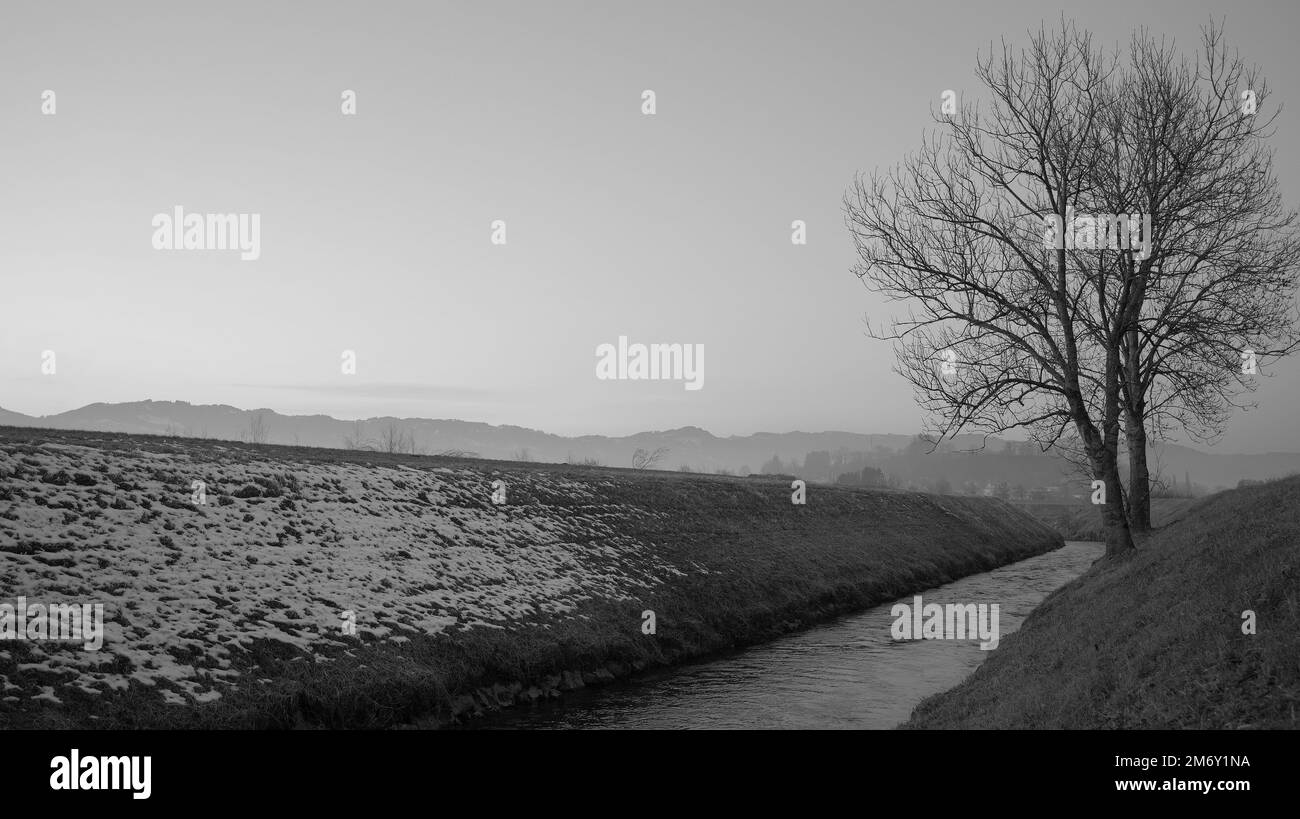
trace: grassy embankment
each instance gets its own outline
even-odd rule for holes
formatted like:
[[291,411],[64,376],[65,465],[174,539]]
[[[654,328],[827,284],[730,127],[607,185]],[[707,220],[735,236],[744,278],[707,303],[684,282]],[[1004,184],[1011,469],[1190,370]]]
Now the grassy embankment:
[[[1060,537],[1001,501],[812,486],[805,506],[792,505],[788,482],[558,465],[517,464],[110,434],[0,428],[0,603],[103,602],[106,622],[102,650],[27,640],[0,641],[0,727],[381,727],[454,718],[736,648],[1054,548]],[[205,504],[191,503],[194,480],[205,481]],[[492,503],[494,480],[504,481],[506,504]],[[655,611],[655,634],[642,633],[645,610]],[[355,612],[355,637],[344,633],[344,611]]]
[[[1300,728],[1300,478],[1290,478],[1259,486],[1223,492],[1202,501],[1177,522],[1157,532],[1128,559],[1101,562],[1048,598],[966,682],[919,704],[905,728]],[[1255,612],[1257,634],[1243,634],[1243,611]]]

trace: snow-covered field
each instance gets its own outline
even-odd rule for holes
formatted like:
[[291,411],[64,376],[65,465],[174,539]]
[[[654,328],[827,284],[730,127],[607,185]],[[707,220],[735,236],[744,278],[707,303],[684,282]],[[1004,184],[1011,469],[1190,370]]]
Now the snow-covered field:
[[[215,700],[240,672],[231,659],[260,638],[287,644],[322,662],[355,642],[344,634],[347,612],[354,612],[356,638],[362,642],[401,641],[415,635],[474,625],[501,627],[538,615],[562,615],[589,597],[624,598],[681,572],[656,558],[649,545],[616,532],[614,522],[654,513],[611,503],[599,496],[599,479],[574,480],[545,470],[495,475],[489,462],[475,469],[424,458],[420,467],[339,462],[292,462],[218,442],[175,442],[108,448],[0,440],[0,603],[103,603],[103,648],[88,652],[78,644],[0,639],[0,708],[61,702],[73,687],[92,696],[137,681],[177,704]],[[492,480],[504,478],[507,504],[494,505]],[[193,481],[205,483],[205,503],[194,504]]]

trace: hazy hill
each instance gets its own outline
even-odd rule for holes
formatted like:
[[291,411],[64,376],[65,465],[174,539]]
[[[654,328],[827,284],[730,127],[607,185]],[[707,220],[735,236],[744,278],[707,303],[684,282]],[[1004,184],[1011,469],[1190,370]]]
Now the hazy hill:
[[[427,454],[456,450],[494,459],[514,459],[525,450],[531,460],[547,462],[576,461],[593,458],[609,466],[629,466],[636,448],[670,450],[657,467],[672,469],[685,464],[698,471],[735,470],[747,465],[755,471],[774,454],[785,460],[796,458],[801,462],[807,452],[815,450],[869,451],[877,447],[898,450],[913,439],[906,435],[870,435],[842,432],[759,434],[721,438],[695,426],[617,437],[594,435],[567,437],[527,428],[448,419],[397,418],[386,416],[362,420],[360,437],[379,444],[390,427],[413,436],[417,451]],[[266,443],[342,448],[347,438],[357,436],[357,423],[323,415],[289,416],[267,409],[242,410],[228,405],[195,405],[184,401],[145,401],[111,404],[97,403],[63,413],[34,417],[0,409],[0,425],[164,435],[248,441],[252,419],[261,414],[267,433]]]
[[[1060,458],[1038,454],[1008,454],[1004,441],[964,435],[951,443],[951,452],[928,452],[914,445],[915,436],[828,431],[772,433],[719,437],[695,426],[616,437],[596,435],[568,437],[522,427],[448,419],[378,417],[355,422],[319,415],[284,415],[268,409],[243,410],[229,405],[195,405],[184,401],[147,401],[111,404],[97,403],[59,414],[36,417],[0,409],[0,425],[147,434],[248,441],[253,421],[260,416],[265,430],[265,443],[340,448],[350,439],[380,450],[388,449],[385,438],[399,438],[422,454],[456,453],[501,460],[527,460],[553,463],[595,461],[608,466],[630,466],[635,450],[667,450],[655,468],[673,470],[685,465],[696,471],[760,471],[774,456],[782,461],[780,471],[815,481],[832,481],[848,468],[877,467],[903,486],[931,487],[941,478],[958,492],[968,483],[1021,485],[1027,488],[1056,485],[1069,478],[1071,469]],[[1205,490],[1236,486],[1241,479],[1266,479],[1300,472],[1300,453],[1238,454],[1207,453],[1179,445],[1159,445],[1152,450],[1151,467],[1182,485],[1189,479]],[[805,466],[810,452],[829,453],[833,459],[845,458],[848,467]]]

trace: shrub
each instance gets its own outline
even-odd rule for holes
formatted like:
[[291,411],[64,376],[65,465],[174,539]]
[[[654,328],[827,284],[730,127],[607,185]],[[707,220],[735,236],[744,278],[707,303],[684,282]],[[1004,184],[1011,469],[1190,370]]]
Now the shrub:
[[262,488],[261,495],[268,498],[273,498],[283,496],[283,488],[280,482],[274,477],[270,478],[259,476],[254,476],[253,481]]

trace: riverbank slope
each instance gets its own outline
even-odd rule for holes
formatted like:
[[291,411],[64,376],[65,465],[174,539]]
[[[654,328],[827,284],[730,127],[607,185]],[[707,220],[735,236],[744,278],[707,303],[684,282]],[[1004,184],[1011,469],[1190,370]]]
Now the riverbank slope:
[[0,604],[104,604],[104,641],[101,650],[35,639],[0,640],[0,724],[15,727],[392,727],[415,721],[448,720],[748,644],[1061,546],[1059,535],[999,500],[811,486],[799,506],[787,481],[589,467],[496,462],[99,433],[0,428]]
[[[1089,504],[1036,503],[1013,501],[1016,506],[1054,529],[1066,540],[1101,541],[1105,540],[1105,532],[1098,506]],[[1153,498],[1151,503],[1152,523],[1154,527],[1163,527],[1182,519],[1188,511],[1199,503],[1200,499],[1178,498]]]
[[[1223,492],[1200,503],[1177,522],[1157,532],[1128,559],[1102,562],[1051,596],[961,685],[921,702],[904,728],[1299,728],[1300,711],[1300,478],[1289,478],[1258,486]],[[1243,634],[1244,612],[1253,612],[1255,634]]]

